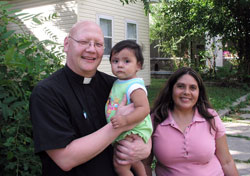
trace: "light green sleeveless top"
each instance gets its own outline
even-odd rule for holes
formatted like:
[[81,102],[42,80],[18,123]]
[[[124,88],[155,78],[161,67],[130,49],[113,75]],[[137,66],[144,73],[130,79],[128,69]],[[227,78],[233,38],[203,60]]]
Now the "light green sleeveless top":
[[[115,81],[111,90],[109,98],[106,104],[105,109],[107,121],[109,124],[111,116],[114,116],[118,106],[121,102],[124,95],[125,93],[127,97],[127,104],[130,104],[130,94],[131,94],[133,90],[140,88],[144,89],[146,92],[145,84],[144,86],[144,81],[140,78],[133,78],[135,79],[127,80],[117,80]],[[136,127],[131,130],[127,131],[123,133],[119,136],[117,138],[114,142],[115,142],[119,141],[123,139],[128,135],[133,134],[131,133],[136,134],[143,138],[144,142],[147,143],[152,134],[153,129],[151,119],[149,114],[148,114],[143,121],[136,126]]]

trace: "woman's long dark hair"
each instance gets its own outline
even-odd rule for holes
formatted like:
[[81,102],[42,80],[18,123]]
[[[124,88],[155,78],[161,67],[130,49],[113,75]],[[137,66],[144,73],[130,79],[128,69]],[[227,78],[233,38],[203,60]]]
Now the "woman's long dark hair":
[[204,118],[208,121],[211,127],[215,130],[215,126],[213,120],[214,116],[212,115],[208,112],[208,108],[212,108],[212,107],[208,99],[203,81],[201,77],[191,68],[186,67],[182,67],[172,74],[161,91],[160,92],[157,98],[154,103],[153,107],[151,110],[151,114],[153,114],[154,119],[153,123],[154,125],[154,129],[156,129],[157,125],[162,122],[167,118],[168,118],[168,110],[173,110],[174,108],[174,102],[172,96],[173,92],[173,88],[175,84],[181,76],[187,74],[193,77],[197,82],[199,89],[199,94],[197,102],[195,106],[198,110],[198,111],[202,116]]

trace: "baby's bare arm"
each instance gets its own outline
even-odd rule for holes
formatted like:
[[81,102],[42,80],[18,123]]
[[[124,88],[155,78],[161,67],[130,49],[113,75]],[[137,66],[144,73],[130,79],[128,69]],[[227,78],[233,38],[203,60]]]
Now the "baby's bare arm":
[[129,125],[138,123],[142,121],[150,112],[150,108],[148,100],[146,93],[143,89],[137,89],[133,91],[130,96],[131,102],[135,103],[134,104],[135,110],[127,115],[125,116],[126,120],[126,125],[129,124]]

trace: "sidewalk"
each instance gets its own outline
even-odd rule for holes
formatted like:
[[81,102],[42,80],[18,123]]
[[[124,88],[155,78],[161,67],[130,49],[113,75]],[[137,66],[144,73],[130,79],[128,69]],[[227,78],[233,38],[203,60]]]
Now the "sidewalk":
[[240,176],[250,176],[250,107],[249,105],[244,108],[240,109],[241,114],[232,114],[228,116],[237,116],[241,118],[241,120],[237,120],[230,122],[223,122],[226,128],[227,140],[231,155],[232,155],[235,161]]

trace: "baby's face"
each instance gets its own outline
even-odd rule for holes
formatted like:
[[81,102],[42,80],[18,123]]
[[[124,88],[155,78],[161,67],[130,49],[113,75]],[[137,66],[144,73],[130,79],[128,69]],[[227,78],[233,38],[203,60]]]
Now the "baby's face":
[[131,79],[136,77],[136,73],[141,69],[141,64],[137,62],[137,60],[133,50],[126,48],[124,48],[119,52],[115,54],[112,55],[111,59],[111,63],[112,73],[120,79],[122,80],[126,80]]

